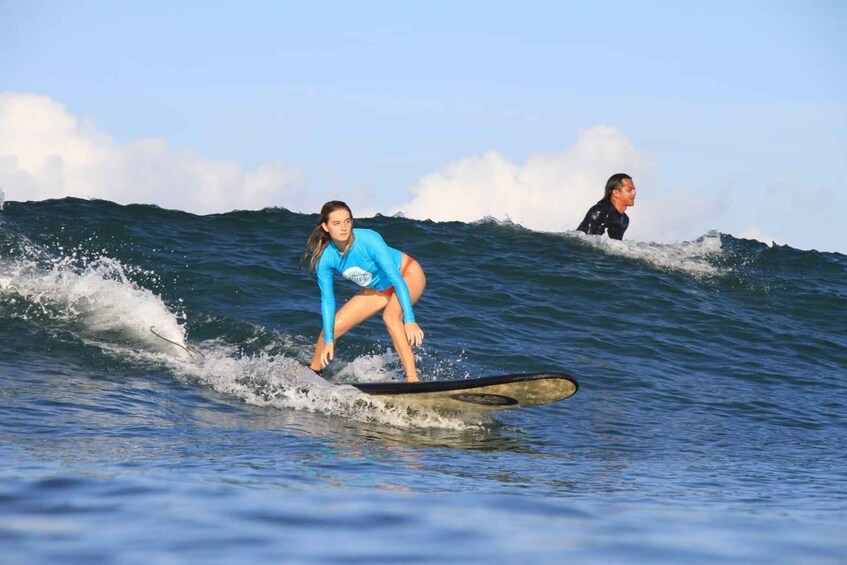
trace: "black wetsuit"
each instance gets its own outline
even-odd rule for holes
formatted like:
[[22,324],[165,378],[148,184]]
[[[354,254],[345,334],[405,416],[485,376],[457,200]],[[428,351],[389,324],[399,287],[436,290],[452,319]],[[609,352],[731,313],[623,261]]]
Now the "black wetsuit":
[[577,229],[591,235],[601,235],[607,232],[609,237],[613,239],[622,240],[624,234],[629,224],[629,219],[626,213],[621,214],[609,201],[601,200],[589,209],[580,225]]

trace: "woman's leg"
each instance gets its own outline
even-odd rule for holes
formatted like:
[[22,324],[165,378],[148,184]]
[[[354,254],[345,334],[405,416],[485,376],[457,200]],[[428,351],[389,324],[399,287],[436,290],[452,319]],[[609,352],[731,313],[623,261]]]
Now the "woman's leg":
[[[417,382],[418,378],[414,356],[412,348],[407,339],[405,332],[402,307],[395,293],[390,297],[383,313],[383,320],[397,352],[405,371],[407,382]],[[407,269],[404,278],[413,304],[417,302],[423,293],[426,285],[426,278],[423,270],[418,262],[414,261]],[[404,253],[403,264],[410,259]]]
[[[389,301],[387,296],[372,291],[365,290],[355,295],[345,303],[335,316],[334,337],[336,341],[345,333],[383,309]],[[318,338],[311,364],[313,370],[318,371],[322,369],[320,360],[324,347],[324,335],[322,330]]]

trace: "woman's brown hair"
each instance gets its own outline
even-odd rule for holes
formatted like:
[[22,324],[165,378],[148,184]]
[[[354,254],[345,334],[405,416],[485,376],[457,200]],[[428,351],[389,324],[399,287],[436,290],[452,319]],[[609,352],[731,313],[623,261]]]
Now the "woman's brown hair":
[[347,210],[352,220],[352,212],[347,204],[341,201],[337,201],[333,200],[325,203],[321,208],[319,220],[316,226],[311,233],[308,239],[305,250],[300,261],[301,266],[308,261],[309,270],[314,270],[317,263],[320,257],[330,240],[329,234],[321,226],[329,221],[329,215],[333,212],[342,209]]

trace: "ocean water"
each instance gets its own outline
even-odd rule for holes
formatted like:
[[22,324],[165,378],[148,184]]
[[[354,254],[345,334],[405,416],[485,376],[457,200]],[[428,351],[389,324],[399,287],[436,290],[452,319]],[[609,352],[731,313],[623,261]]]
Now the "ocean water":
[[[564,563],[847,563],[847,256],[761,244],[717,232],[676,244],[608,240],[574,232],[540,233],[496,221],[437,223],[385,217],[356,219],[422,262],[429,285],[415,312],[427,338],[417,354],[423,380],[454,379],[523,372],[563,371],[580,381],[579,393],[562,403],[477,417],[387,406],[343,383],[402,379],[401,367],[378,317],[343,337],[324,379],[305,369],[319,328],[319,295],[313,276],[297,264],[315,217],[279,209],[199,216],[147,206],[67,199],[38,202],[5,202],[0,217],[0,563]],[[340,301],[357,290],[347,282],[336,285]]]

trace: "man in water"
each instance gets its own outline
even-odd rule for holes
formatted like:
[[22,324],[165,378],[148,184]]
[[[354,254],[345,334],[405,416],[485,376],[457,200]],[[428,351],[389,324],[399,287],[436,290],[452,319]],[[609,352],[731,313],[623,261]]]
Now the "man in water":
[[609,238],[621,240],[629,224],[629,219],[625,211],[629,207],[634,205],[636,189],[631,176],[624,173],[618,173],[611,176],[606,183],[604,198],[589,209],[580,225],[577,229],[589,235],[601,235],[608,232]]

